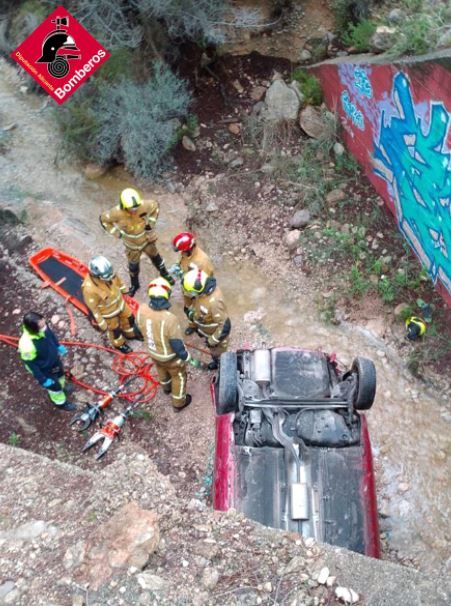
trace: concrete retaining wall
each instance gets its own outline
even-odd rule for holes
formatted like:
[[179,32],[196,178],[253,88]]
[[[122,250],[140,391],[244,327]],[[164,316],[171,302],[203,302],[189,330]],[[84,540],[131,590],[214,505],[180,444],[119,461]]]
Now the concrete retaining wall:
[[409,62],[391,63],[354,59],[327,62],[313,68],[322,85],[327,106],[339,114],[343,127],[343,139],[348,149],[363,167],[368,177],[395,217],[400,230],[429,274],[440,293],[451,307],[451,61],[451,57],[443,56],[417,58]]

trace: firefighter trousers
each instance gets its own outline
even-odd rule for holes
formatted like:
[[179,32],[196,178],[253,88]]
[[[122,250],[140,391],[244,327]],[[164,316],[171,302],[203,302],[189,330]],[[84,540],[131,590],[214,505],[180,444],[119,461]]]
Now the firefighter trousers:
[[186,387],[187,379],[186,364],[179,357],[165,362],[154,360],[158,375],[159,380],[164,392],[168,394],[171,393],[173,407],[178,408],[184,406],[186,398]]
[[139,269],[140,261],[142,254],[145,254],[151,259],[155,257],[159,254],[156,246],[156,242],[149,242],[143,249],[139,250],[134,250],[126,247],[126,253],[128,264],[133,266],[137,266],[136,274],[139,274]]
[[120,347],[124,344],[126,339],[131,339],[135,338],[135,319],[129,307],[125,305],[123,310],[117,315],[111,318],[104,318],[107,324],[107,333],[111,344],[116,348]]

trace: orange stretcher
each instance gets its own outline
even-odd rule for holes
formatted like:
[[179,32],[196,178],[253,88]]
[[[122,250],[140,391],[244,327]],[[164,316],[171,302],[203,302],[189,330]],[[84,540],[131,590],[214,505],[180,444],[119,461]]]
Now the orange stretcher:
[[[84,302],[81,289],[82,282],[88,273],[88,268],[84,263],[73,257],[65,253],[51,247],[47,247],[31,255],[29,259],[30,264],[39,276],[44,282],[43,286],[48,286],[52,288],[66,300],[64,301],[71,303],[84,314],[89,315],[88,309]],[[123,295],[134,315],[138,312],[139,303],[133,298],[127,295]]]

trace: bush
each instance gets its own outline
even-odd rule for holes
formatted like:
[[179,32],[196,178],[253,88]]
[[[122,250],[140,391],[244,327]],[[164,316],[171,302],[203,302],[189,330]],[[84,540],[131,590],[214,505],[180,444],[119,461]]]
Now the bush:
[[291,76],[299,85],[300,90],[305,97],[305,102],[310,105],[320,105],[322,102],[322,89],[319,80],[315,76],[304,69],[296,68]]
[[150,33],[149,24],[161,23],[169,36],[173,38],[189,39],[198,42],[223,42],[223,26],[229,24],[243,27],[258,20],[256,11],[248,10],[235,10],[231,2],[227,0],[133,0],[126,2],[122,0],[70,0],[69,7],[93,35],[99,38],[109,49],[120,48],[137,48],[142,41],[146,42],[145,36]]
[[347,32],[350,24],[356,24],[368,18],[369,16],[368,0],[331,0],[330,4],[331,10],[335,18],[337,31],[341,34]]
[[153,76],[145,83],[139,84],[123,79],[112,86],[100,81],[80,100],[79,91],[65,105],[56,112],[66,146],[83,158],[100,163],[123,162],[138,177],[153,178],[160,172],[169,151],[177,140],[178,119],[184,117],[187,113],[191,98],[185,82],[177,77],[169,68],[158,62],[154,67]]
[[64,145],[66,151],[84,160],[96,160],[93,150],[99,129],[99,122],[93,104],[91,91],[96,90],[93,84],[88,82],[85,86],[77,91],[72,98],[67,101],[63,107],[58,107],[53,111],[53,115],[59,127]]
[[390,55],[397,56],[405,54],[424,54],[435,48],[438,40],[438,31],[439,21],[433,16],[422,13],[414,15],[408,16],[400,26],[396,40],[392,48],[388,51]]
[[351,46],[360,52],[367,52],[370,48],[370,40],[376,30],[376,26],[371,20],[365,20],[355,25],[350,25],[347,32],[343,36],[343,41],[347,46]]

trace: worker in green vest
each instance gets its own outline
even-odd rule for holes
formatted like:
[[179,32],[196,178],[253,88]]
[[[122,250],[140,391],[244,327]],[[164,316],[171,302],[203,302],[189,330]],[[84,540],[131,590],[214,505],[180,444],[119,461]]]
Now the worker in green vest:
[[65,376],[61,356],[68,354],[65,346],[60,344],[56,336],[46,323],[45,319],[41,314],[34,312],[28,312],[23,316],[22,331],[18,347],[19,354],[27,369],[34,377],[42,387],[46,389],[51,402],[60,410],[71,411],[76,410],[76,406],[67,400],[65,390]]
[[416,316],[412,316],[407,319],[405,323],[407,334],[407,339],[413,341],[423,337],[426,332],[427,327],[425,321],[421,318]]

